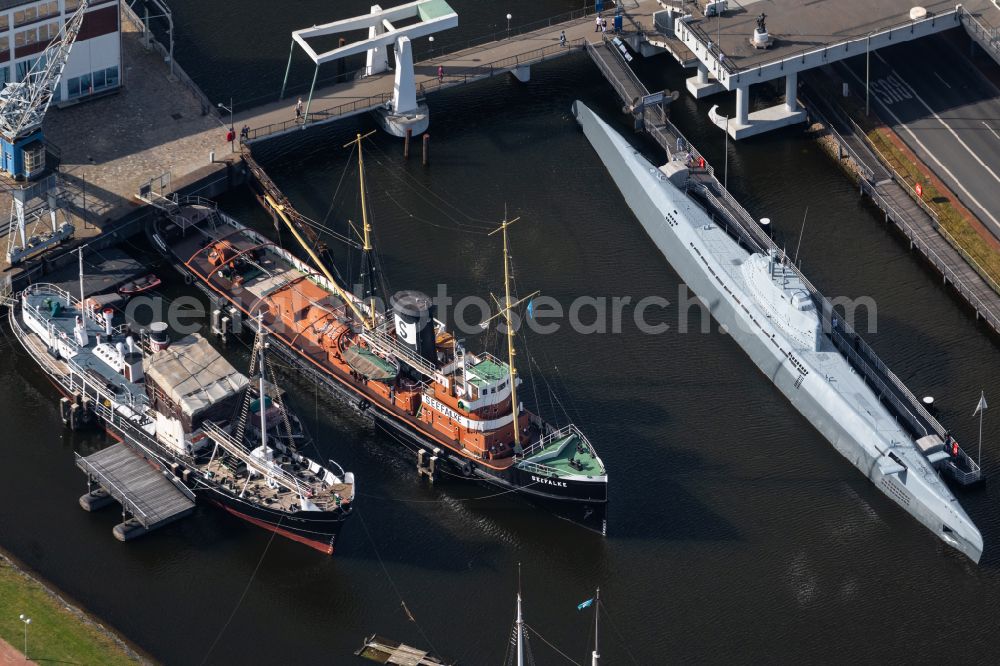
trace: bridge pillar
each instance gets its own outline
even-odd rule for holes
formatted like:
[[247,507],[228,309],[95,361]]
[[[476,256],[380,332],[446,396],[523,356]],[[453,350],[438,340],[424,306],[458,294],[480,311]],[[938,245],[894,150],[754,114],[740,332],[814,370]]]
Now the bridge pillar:
[[425,132],[429,124],[429,110],[426,104],[418,103],[411,42],[408,37],[402,36],[397,39],[394,45],[396,64],[394,75],[393,97],[391,103],[375,109],[376,117],[383,129],[392,135],[401,138],[406,136],[408,129],[411,136],[417,136]]
[[697,82],[702,85],[709,84],[708,69],[703,63],[699,61],[697,65]]
[[530,65],[521,65],[514,68],[511,72],[516,79],[522,83],[526,83],[530,81]]
[[749,84],[736,88],[736,114],[735,121],[738,126],[747,125],[749,112]]
[[417,110],[416,90],[411,42],[407,36],[398,39],[394,46],[396,64],[393,95],[393,111],[397,114],[404,114]]
[[789,72],[785,78],[785,96],[786,100],[785,105],[786,109],[789,113],[793,113],[797,111],[797,72]]
[[705,64],[699,61],[697,64],[697,73],[695,77],[691,77],[686,80],[686,86],[689,92],[697,99],[713,94],[725,91],[724,86],[718,81],[709,77],[709,70]]
[[[380,44],[367,50],[366,57],[366,68],[365,75],[369,76],[389,70],[388,61],[386,49],[384,45]],[[385,28],[383,22],[378,22],[377,24],[369,27],[368,38],[373,39],[385,33]],[[382,8],[378,5],[371,5],[371,14],[377,14],[382,12]]]

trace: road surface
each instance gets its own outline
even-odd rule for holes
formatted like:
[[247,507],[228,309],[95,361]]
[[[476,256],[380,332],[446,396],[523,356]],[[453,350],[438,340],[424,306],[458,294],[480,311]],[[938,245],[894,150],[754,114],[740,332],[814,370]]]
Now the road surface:
[[[873,52],[870,57],[870,103],[872,112],[878,114],[924,162],[985,225],[994,235],[1000,238],[1000,92],[946,37],[934,36]],[[866,63],[864,56],[847,61],[852,86],[864,88]]]

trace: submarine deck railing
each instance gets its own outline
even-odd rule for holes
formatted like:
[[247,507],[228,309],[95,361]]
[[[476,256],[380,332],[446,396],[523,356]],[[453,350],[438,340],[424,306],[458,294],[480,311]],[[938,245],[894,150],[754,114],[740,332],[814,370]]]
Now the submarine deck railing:
[[[836,315],[834,305],[793,264],[787,265],[808,290],[822,315],[823,326],[834,346],[891,407],[893,412],[906,423],[907,428],[916,435],[936,434],[947,444],[950,440],[948,432],[927,410],[852,327]],[[711,191],[709,185],[698,181],[690,187],[704,198],[707,213],[717,212],[727,219],[729,232],[751,249],[765,254],[771,249],[781,252],[779,248],[742,206],[718,185],[725,201],[720,201]],[[981,468],[961,449],[960,454],[945,461],[944,467],[955,480],[963,484],[973,483],[981,479]]]
[[[908,429],[915,434],[936,434],[947,443],[949,439],[948,431],[934,418],[895,374],[886,365],[869,345],[841,318],[835,316],[836,311],[833,305],[794,265],[790,267],[810,293],[823,318],[824,327],[834,345],[891,406],[894,413],[905,422]],[[705,169],[693,169],[689,188],[702,195],[708,214],[717,213],[726,221],[731,234],[751,249],[766,254],[769,249],[780,250],[775,242],[760,226],[757,221],[722,185],[715,176],[714,169],[705,161]],[[636,98],[650,94],[620,53],[605,39],[603,45],[588,43],[587,52],[626,105],[631,105]],[[644,113],[642,126],[665,150],[668,160],[673,159],[672,146],[685,149],[697,164],[701,164],[702,157],[659,107],[653,107]],[[958,482],[967,484],[981,479],[981,469],[963,450],[957,458],[948,458],[945,468]],[[653,115],[660,124],[655,131],[651,131],[649,115]]]

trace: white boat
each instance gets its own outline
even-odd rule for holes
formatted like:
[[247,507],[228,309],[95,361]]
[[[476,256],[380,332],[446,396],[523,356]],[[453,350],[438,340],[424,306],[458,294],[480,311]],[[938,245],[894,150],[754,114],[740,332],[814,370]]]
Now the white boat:
[[[823,326],[815,293],[782,254],[770,247],[765,253],[748,251],[679,187],[689,178],[684,163],[671,162],[658,169],[581,102],[573,104],[574,115],[640,223],[688,287],[709,307],[712,315],[791,402],[850,462],[863,472],[885,494],[945,542],[978,563],[984,546],[981,534],[939,475],[936,466],[954,472],[962,462],[978,475],[979,470],[951,439],[926,426],[926,419],[891,413],[848,359],[854,352],[837,331]],[[854,335],[853,345],[864,344]]]

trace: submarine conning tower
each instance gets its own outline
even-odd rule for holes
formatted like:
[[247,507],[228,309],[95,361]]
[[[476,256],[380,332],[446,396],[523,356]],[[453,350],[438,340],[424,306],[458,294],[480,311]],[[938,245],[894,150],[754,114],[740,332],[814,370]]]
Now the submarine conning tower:
[[393,313],[397,339],[427,361],[436,362],[435,330],[434,323],[434,304],[430,297],[420,291],[412,290],[406,290],[395,293],[389,301]]

